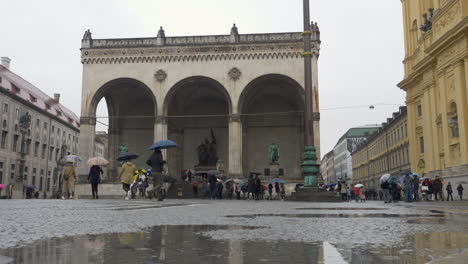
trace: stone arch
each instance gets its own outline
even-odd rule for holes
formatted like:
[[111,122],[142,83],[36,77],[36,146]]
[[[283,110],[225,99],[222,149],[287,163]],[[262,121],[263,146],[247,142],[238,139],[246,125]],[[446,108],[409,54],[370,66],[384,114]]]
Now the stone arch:
[[[229,116],[232,111],[232,102],[230,94],[222,84],[211,78],[203,76],[191,76],[176,83],[167,93],[164,100],[162,110],[162,115],[166,117],[167,123],[167,137],[172,140],[178,143],[179,148],[168,150],[167,157],[170,172],[177,173],[184,169],[198,170],[202,167],[197,150],[201,143],[208,139],[209,143],[213,141],[211,134],[213,132],[218,160],[222,160],[225,167],[229,167],[228,156],[228,150],[229,144],[228,135]],[[211,164],[211,169],[216,168]]]
[[[109,179],[113,180],[117,180],[118,164],[116,160],[119,150],[119,145],[126,145],[130,151],[139,153],[143,157],[149,154],[148,148],[154,141],[154,121],[157,114],[157,105],[156,98],[150,88],[145,84],[138,80],[130,78],[119,78],[110,81],[101,86],[93,95],[86,111],[91,124],[93,124],[92,120],[96,118],[97,106],[101,100],[105,100],[107,104],[108,114],[108,141],[107,158],[111,163],[107,166]],[[137,167],[145,167],[144,158],[134,160]],[[93,128],[88,132],[91,133],[90,137],[94,138],[95,128]],[[92,155],[92,153],[87,154]]]
[[196,84],[200,85],[201,84],[206,84],[210,87],[215,89],[216,93],[217,92],[225,98],[228,105],[228,114],[232,113],[232,101],[231,96],[225,87],[221,83],[216,80],[209,77],[203,76],[192,76],[186,78],[179,81],[169,89],[164,99],[162,108],[163,110],[162,115],[168,115],[168,106],[171,101],[180,89],[184,89],[182,88],[185,87]]
[[243,137],[242,141],[243,171],[263,171],[266,169],[272,169],[269,163],[268,156],[268,148],[271,143],[276,143],[280,150],[279,169],[283,169],[285,178],[301,178],[300,165],[302,161],[303,147],[303,130],[304,90],[300,84],[289,76],[278,74],[268,74],[256,78],[249,83],[243,90],[239,98],[238,105],[238,111],[241,116],[242,122]]

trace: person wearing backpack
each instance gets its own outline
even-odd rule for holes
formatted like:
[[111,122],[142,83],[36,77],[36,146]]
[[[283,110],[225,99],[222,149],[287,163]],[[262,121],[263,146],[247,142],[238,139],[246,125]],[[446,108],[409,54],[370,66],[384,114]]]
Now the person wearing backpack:
[[72,162],[67,162],[62,171],[61,177],[62,175],[63,189],[62,198],[63,200],[67,199],[65,197],[72,199],[74,198],[74,193],[75,187],[76,175],[77,175],[75,167],[74,167]]

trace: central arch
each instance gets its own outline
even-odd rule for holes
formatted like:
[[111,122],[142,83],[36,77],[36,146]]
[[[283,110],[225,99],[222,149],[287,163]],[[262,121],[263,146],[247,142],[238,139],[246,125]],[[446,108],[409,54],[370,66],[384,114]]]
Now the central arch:
[[255,171],[263,172],[266,169],[270,168],[268,157],[268,148],[271,143],[277,144],[280,149],[279,169],[283,169],[284,176],[288,178],[300,178],[301,174],[300,165],[302,161],[303,139],[303,122],[304,100],[304,91],[300,84],[293,79],[285,75],[275,74],[267,74],[259,77],[250,82],[243,91],[239,99],[238,110],[242,117],[243,142],[242,151],[242,167],[244,172]]
[[178,82],[170,89],[164,101],[163,108],[164,115],[167,117],[167,128],[168,138],[178,143],[179,148],[169,150],[168,153],[169,170],[177,175],[182,169],[190,169],[193,171],[199,163],[197,151],[198,146],[207,139],[211,142],[211,131],[212,129],[216,142],[218,159],[223,161],[225,167],[229,167],[228,160],[228,117],[232,110],[232,102],[229,94],[222,84],[215,80],[204,76],[192,76]]
[[92,98],[88,111],[90,117],[96,117],[97,106],[102,99],[106,101],[108,112],[108,149],[106,157],[110,162],[107,173],[110,180],[117,180],[118,165],[116,158],[119,152],[119,146],[124,145],[128,147],[129,151],[139,153],[143,158],[136,159],[134,162],[139,168],[145,167],[144,159],[150,152],[148,149],[154,141],[154,121],[157,114],[157,106],[155,96],[149,87],[140,81],[129,78],[120,78],[108,82],[98,89]]

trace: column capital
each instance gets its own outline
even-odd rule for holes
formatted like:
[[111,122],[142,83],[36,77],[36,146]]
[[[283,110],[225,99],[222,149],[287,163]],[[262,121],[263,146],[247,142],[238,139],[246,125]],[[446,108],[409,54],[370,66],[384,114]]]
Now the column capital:
[[96,117],[85,116],[81,116],[83,117],[80,117],[80,125],[96,125]]
[[167,116],[159,115],[155,117],[155,124],[167,124]]
[[243,121],[241,119],[241,115],[239,114],[233,114],[229,115],[229,122],[239,122]]

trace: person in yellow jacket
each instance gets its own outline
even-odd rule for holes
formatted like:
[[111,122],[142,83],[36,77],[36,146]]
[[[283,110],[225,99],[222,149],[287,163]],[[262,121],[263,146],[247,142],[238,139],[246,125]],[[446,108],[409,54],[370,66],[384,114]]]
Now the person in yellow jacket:
[[130,189],[130,185],[134,182],[134,172],[136,171],[136,167],[135,164],[128,160],[122,165],[122,167],[119,176],[120,180],[123,185],[123,189],[126,193],[125,200],[129,199],[127,194]]
[[64,166],[61,174],[63,186],[62,199],[66,199],[67,196],[69,199],[73,199],[74,196],[75,184],[77,173],[75,167],[74,167],[72,162],[67,162],[65,166]]

